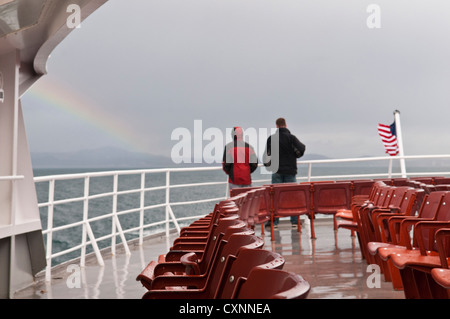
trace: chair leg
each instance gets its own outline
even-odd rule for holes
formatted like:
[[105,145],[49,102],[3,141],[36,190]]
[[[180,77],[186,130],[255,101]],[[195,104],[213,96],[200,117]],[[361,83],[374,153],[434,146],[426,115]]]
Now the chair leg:
[[391,280],[393,287],[394,290],[403,290],[403,286],[401,277],[399,269],[393,265],[391,260],[389,259],[387,262],[387,266],[388,270],[390,273]]
[[405,298],[408,299],[420,299],[420,294],[414,278],[413,270],[407,267],[405,269],[401,269],[400,272],[401,277],[404,290]]
[[310,216],[310,221],[311,235],[311,239],[316,239],[314,227],[314,214],[313,212]]
[[274,231],[274,225],[273,214],[271,214],[271,241],[274,241],[275,240]]

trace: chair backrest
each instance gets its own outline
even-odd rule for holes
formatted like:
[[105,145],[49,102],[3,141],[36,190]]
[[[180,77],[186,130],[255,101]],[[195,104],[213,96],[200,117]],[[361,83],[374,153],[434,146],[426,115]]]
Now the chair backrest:
[[[225,235],[223,239],[218,244],[217,250],[212,261],[211,266],[206,273],[196,274],[191,275],[189,274],[181,276],[165,276],[165,275],[156,277],[153,282],[153,289],[162,289],[169,283],[170,286],[185,286],[187,277],[203,279],[203,285],[199,286],[196,286],[195,290],[202,290],[205,295],[205,298],[213,298],[216,291],[218,282],[220,282],[221,276],[229,256],[237,256],[241,250],[250,249],[261,249],[265,242],[260,238],[254,235],[254,231],[250,230],[247,230],[242,232],[229,234],[229,236]],[[191,256],[195,256],[195,254],[188,253],[182,257],[184,262],[183,264],[192,268],[194,261],[190,262]]]
[[[436,245],[434,233],[435,233],[436,229],[431,230],[424,226],[422,231],[419,231],[417,227],[414,231],[414,235],[416,242],[420,235],[420,240],[418,241],[422,245],[423,249],[428,250],[432,250],[437,251],[437,247]],[[450,192],[446,191],[443,191],[443,195],[440,204],[437,209],[434,219],[435,221],[444,222],[450,222]]]
[[450,178],[442,177],[436,177],[434,180],[434,184],[439,185],[450,184]]
[[418,214],[421,205],[424,197],[425,193],[423,189],[413,188],[409,188],[406,193],[400,206],[399,209],[401,213],[407,216],[414,216]]
[[265,188],[259,188],[255,190],[254,191],[254,192],[251,205],[249,209],[248,224],[251,227],[255,225],[255,219],[259,213],[264,197]]
[[247,222],[248,219],[250,214],[250,211],[254,197],[255,197],[256,189],[252,189],[245,193],[246,195],[245,199],[242,204],[239,215],[240,215],[241,220]]
[[431,192],[430,194],[426,194],[422,203],[418,216],[420,218],[434,219],[437,213],[440,204],[444,195],[445,195],[445,191],[437,191],[435,192]]
[[311,205],[310,184],[301,184],[287,183],[285,184],[272,184],[272,193],[274,213],[276,217],[289,216],[293,216],[310,213]]
[[383,190],[384,190],[390,187],[384,183],[385,182],[379,181],[376,182],[375,182],[372,190],[370,196],[369,201],[373,203],[377,203],[382,200],[381,199],[384,193]]
[[433,177],[414,177],[410,178],[410,180],[416,181],[420,183],[431,184],[433,184],[433,182],[435,178]]
[[342,209],[350,209],[351,199],[351,194],[350,190],[351,186],[351,182],[320,183],[316,183],[312,182],[313,201],[314,213],[324,213],[322,214],[336,213],[337,210]]
[[264,185],[264,190],[262,196],[261,204],[258,215],[265,215],[269,216],[270,215],[271,201],[271,189],[272,189],[270,185]]
[[364,195],[370,195],[372,188],[373,190],[374,181],[372,180],[355,180],[351,181],[351,189],[350,187],[351,192],[351,196]]
[[212,238],[211,244],[206,247],[204,252],[202,256],[197,261],[197,266],[192,269],[197,269],[194,274],[203,274],[207,273],[210,269],[221,244],[223,241],[227,241],[233,234],[240,233],[250,233],[254,234],[254,230],[248,230],[246,223],[240,220],[236,220],[235,222],[230,223],[230,225],[225,229]]
[[232,299],[305,299],[309,293],[310,289],[310,284],[299,275],[294,273],[276,269],[272,269],[254,268],[250,273],[246,280],[241,280],[241,284],[236,288]]
[[396,188],[391,186],[388,186],[381,189],[381,191],[380,196],[375,204],[375,206],[380,207],[388,207],[392,198],[392,194],[393,194]]
[[215,299],[230,299],[232,296],[240,277],[247,278],[251,270],[255,267],[270,269],[281,269],[285,262],[284,258],[277,253],[263,249],[246,249],[241,251],[240,251],[237,257],[229,256],[223,273],[215,295]]
[[393,187],[393,192],[390,194],[391,198],[389,203],[389,207],[396,208],[400,208],[401,205],[404,200],[406,194],[408,190],[411,190],[411,188],[406,186],[402,186],[398,187]]
[[252,234],[246,233],[237,233],[230,236],[229,240],[224,240],[215,257],[208,276],[207,283],[209,292],[208,293],[212,298],[216,293],[219,284],[222,278],[222,275],[225,269],[231,261],[238,257],[241,252],[250,249],[261,249],[264,245],[264,241],[260,238]]
[[435,219],[437,221],[449,221],[450,223],[450,192],[448,191],[444,191],[444,195],[440,206],[436,214]]
[[[226,217],[220,219],[218,223],[209,234],[206,240],[203,253],[199,261],[199,266],[202,271],[205,269],[213,256],[218,244],[223,238],[226,232],[237,232],[242,231],[246,228],[246,224],[240,220],[238,215],[234,216]],[[175,250],[186,250],[190,243],[195,244],[195,242],[191,242],[185,243],[175,240],[172,249]]]

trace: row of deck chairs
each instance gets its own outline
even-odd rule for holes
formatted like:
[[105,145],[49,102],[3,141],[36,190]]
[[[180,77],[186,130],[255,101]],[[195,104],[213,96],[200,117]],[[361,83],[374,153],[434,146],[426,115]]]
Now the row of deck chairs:
[[[310,284],[299,275],[282,269],[285,262],[284,258],[277,253],[264,249],[264,241],[254,233],[251,227],[250,216],[244,208],[252,201],[246,201],[247,195],[243,194],[218,203],[210,214],[194,222],[181,230],[180,235],[174,240],[173,245],[165,255],[160,255],[157,261],[151,261],[143,271],[137,276],[137,280],[141,282],[148,291],[143,295],[144,299],[300,299],[306,298],[310,289]],[[254,191],[248,198],[255,198],[260,192]]]
[[350,230],[358,236],[362,256],[370,265],[378,265],[386,281],[392,282],[393,289],[403,290],[406,299],[448,299],[450,295],[450,271],[449,267],[450,245],[450,180],[445,178],[430,178],[426,181],[418,180],[400,179],[391,183],[380,181],[375,182],[369,195],[359,196],[354,196],[350,209],[342,209],[336,213],[337,227]]
[[[251,225],[262,224],[262,230],[261,231],[264,235],[264,223],[270,223],[271,227],[271,238],[274,238],[274,220],[277,218],[289,217],[293,216],[297,218],[298,231],[301,231],[300,216],[308,216],[310,223],[311,238],[315,238],[314,219],[317,214],[325,214],[334,216],[339,209],[350,209],[351,200],[354,195],[369,194],[374,182],[373,180],[358,180],[354,181],[325,181],[294,183],[275,184],[265,185],[260,187],[231,189],[231,194],[232,198],[244,193],[248,196],[255,196],[256,199],[252,200],[259,208],[256,213],[254,207],[249,207],[249,214],[254,214],[250,219]],[[261,193],[256,194],[260,188],[264,189]],[[244,206],[243,210],[248,210]],[[335,224],[334,229],[337,229]]]

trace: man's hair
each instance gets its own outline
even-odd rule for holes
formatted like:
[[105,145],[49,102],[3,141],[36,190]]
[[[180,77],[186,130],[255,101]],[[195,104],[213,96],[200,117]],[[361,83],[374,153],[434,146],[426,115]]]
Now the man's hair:
[[276,125],[279,127],[284,127],[286,126],[286,122],[284,118],[278,118],[276,121]]

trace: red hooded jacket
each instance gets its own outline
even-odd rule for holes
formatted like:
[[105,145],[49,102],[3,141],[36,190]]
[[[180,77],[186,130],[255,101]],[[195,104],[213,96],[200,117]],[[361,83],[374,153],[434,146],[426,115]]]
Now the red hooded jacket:
[[251,173],[255,171],[258,165],[258,162],[256,154],[252,146],[251,146],[243,140],[243,131],[241,127],[234,127],[233,132],[233,142],[228,143],[225,147],[222,166],[225,173],[229,175],[229,182],[238,185],[251,185]]

